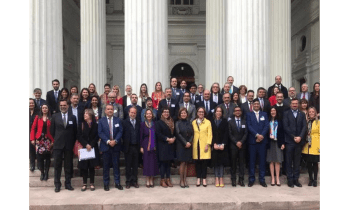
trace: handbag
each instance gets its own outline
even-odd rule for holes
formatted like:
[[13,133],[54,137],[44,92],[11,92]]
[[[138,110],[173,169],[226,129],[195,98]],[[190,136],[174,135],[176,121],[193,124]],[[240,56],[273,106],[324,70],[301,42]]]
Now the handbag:
[[[74,155],[78,157],[79,159],[79,150],[83,148],[82,144],[77,140],[76,141],[74,145],[73,151]],[[83,129],[84,126],[83,125],[85,124],[82,124],[82,131]]]
[[188,163],[187,168],[187,177],[196,177],[196,175],[195,164],[193,163]]

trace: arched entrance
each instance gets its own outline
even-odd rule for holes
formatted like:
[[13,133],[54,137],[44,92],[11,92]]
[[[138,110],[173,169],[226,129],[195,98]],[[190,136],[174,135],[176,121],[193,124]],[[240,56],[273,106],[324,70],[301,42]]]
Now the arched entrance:
[[185,80],[187,84],[187,90],[189,90],[189,86],[193,83],[195,83],[195,79],[194,77],[195,75],[193,70],[191,66],[185,63],[180,63],[176,65],[175,65],[171,71],[171,77],[176,77],[178,82],[178,88],[180,88],[180,81]]

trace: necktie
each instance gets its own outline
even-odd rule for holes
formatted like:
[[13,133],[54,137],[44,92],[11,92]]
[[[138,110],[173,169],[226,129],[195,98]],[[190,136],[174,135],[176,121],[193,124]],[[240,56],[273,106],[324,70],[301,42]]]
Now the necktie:
[[56,103],[57,102],[58,94],[56,90],[54,94],[55,98]]
[[264,101],[261,97],[260,100],[261,109],[263,109],[264,105]]
[[188,104],[187,103],[185,104],[186,110],[188,110]]
[[237,121],[237,126],[239,132],[240,130],[240,120],[235,120]]
[[256,114],[257,122],[259,122],[259,113],[254,113]]
[[206,101],[206,112],[208,113],[209,112],[209,108],[208,101]]
[[170,109],[170,100],[167,100],[167,104]]
[[37,104],[40,108],[40,101],[41,100],[37,99]]
[[303,93],[303,99],[305,99],[305,93]]
[[195,101],[195,96],[196,95],[192,94],[192,103],[196,102]]
[[63,114],[63,122],[65,129],[67,124],[66,121],[66,114]]
[[132,124],[134,129],[135,129],[135,120],[132,120]]
[[113,140],[113,130],[111,129],[113,129],[111,121],[111,116],[109,119],[109,128],[110,136],[110,140]]
[[249,102],[250,106],[249,104],[250,108],[249,107],[250,111],[251,113],[252,111],[252,104],[253,103]]
[[229,109],[229,108],[228,104],[224,104],[226,105],[227,112]]

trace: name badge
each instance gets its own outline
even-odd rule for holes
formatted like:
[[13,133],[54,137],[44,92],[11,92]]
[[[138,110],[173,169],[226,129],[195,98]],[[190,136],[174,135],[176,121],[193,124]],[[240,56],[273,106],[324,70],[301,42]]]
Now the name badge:
[[175,107],[175,104],[171,104],[171,107]]
[[214,113],[214,109],[212,109],[211,112]]
[[229,117],[228,120],[229,121],[232,119]]
[[265,119],[263,115],[260,119],[262,121],[266,120]]
[[176,95],[180,95],[180,93],[178,92],[176,92]]
[[71,121],[69,121],[69,124],[73,124],[73,122]]
[[245,125],[240,126],[243,128],[245,128]]
[[115,127],[119,127],[119,124],[115,124]]
[[196,103],[199,103],[199,100],[196,100]]

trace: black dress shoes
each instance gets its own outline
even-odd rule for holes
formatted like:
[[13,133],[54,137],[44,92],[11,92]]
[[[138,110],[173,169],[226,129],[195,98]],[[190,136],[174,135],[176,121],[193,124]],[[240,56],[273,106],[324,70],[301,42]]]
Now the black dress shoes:
[[60,192],[60,187],[55,187],[55,192]]
[[314,180],[313,183],[313,187],[317,187],[317,180]]
[[294,188],[294,185],[292,181],[288,181],[288,186],[292,188]]
[[35,166],[31,165],[30,167],[30,171],[33,172],[35,170]]
[[40,181],[43,181],[44,179],[44,172],[42,172],[40,177]]
[[302,186],[298,181],[297,179],[295,182],[294,180],[294,185],[298,187],[302,187]]
[[65,188],[66,189],[72,191],[75,189],[70,185],[66,185]]
[[313,184],[314,180],[309,180],[308,186],[313,186]]
[[266,182],[260,182],[260,185],[264,187],[268,187],[267,186]]
[[254,184],[254,182],[249,182],[248,185],[248,187],[252,187]]
[[109,185],[104,185],[104,189],[105,191],[109,191]]
[[133,183],[132,186],[136,187],[134,188],[139,188],[139,185],[137,183]]
[[238,185],[243,186],[241,187],[245,187],[245,185],[243,181],[244,180],[239,180]]
[[130,184],[127,184],[126,187],[126,189],[130,189]]
[[232,182],[232,187],[236,187],[236,182]]
[[117,188],[119,190],[123,190],[123,187],[119,184],[115,184],[115,188]]

